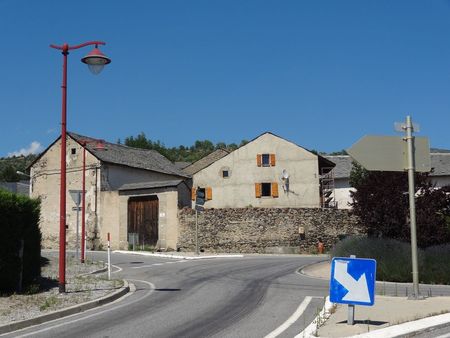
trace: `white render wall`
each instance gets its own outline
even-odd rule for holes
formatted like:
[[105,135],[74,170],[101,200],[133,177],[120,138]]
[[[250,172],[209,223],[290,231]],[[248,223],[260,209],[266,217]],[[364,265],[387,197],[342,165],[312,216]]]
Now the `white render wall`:
[[[266,133],[242,147],[232,152],[226,156],[200,171],[193,176],[193,187],[212,187],[212,200],[206,201],[205,208],[226,208],[259,207],[309,207],[314,208],[320,206],[319,191],[318,156],[290,142],[269,133]],[[279,198],[267,197],[255,198],[255,183],[271,183],[276,182],[279,186]],[[275,154],[276,162],[274,167],[258,167],[256,160],[257,154]],[[283,191],[281,176],[284,168],[289,174],[289,193]],[[230,170],[230,178],[224,178],[220,175],[223,169]]]

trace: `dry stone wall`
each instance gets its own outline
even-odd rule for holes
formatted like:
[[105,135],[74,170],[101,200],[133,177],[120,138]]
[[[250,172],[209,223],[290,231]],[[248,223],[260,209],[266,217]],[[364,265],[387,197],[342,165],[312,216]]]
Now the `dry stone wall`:
[[[351,214],[349,210],[329,209],[265,208],[229,208],[225,209],[208,209],[198,213],[199,237],[199,247],[206,252],[216,252],[229,253],[233,252],[248,253],[317,253],[318,238],[322,239],[325,246],[325,250],[329,250],[339,239],[345,236],[359,234],[364,234],[357,217]],[[186,208],[179,211],[180,232],[179,234],[178,251],[195,251],[195,210]],[[304,228],[304,236],[299,235],[299,227]]]

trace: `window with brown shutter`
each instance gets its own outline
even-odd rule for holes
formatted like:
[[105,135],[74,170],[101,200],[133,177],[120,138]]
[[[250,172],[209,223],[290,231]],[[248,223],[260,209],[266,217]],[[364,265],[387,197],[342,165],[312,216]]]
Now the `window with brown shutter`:
[[277,198],[279,197],[278,190],[278,183],[274,182],[272,183],[271,184],[271,194],[273,198]]
[[260,167],[262,166],[262,156],[261,154],[257,154],[256,161],[257,159],[257,166]]
[[211,187],[207,187],[206,189],[205,187],[206,196],[206,200],[212,200],[212,189]]
[[275,166],[276,161],[275,160],[275,154],[270,154],[270,164],[271,166]]
[[191,200],[194,201],[196,200],[196,188],[192,188],[191,193]]
[[255,183],[255,197],[257,198],[261,198],[262,192],[262,184],[260,183]]

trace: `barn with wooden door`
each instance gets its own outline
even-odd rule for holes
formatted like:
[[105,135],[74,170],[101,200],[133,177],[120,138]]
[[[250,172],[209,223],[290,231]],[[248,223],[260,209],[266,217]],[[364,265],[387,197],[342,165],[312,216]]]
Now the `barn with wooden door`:
[[[75,202],[70,198],[69,190],[82,191],[82,181],[84,173],[86,197],[85,214],[87,237],[87,245],[88,249],[105,247],[107,232],[111,233],[112,247],[116,249],[128,249],[131,239],[141,246],[165,249],[175,249],[178,235],[178,209],[190,205],[190,178],[165,157],[153,150],[139,149],[111,143],[69,132],[67,139],[67,187],[66,216],[67,230],[66,235],[69,249],[76,248],[80,241],[80,225],[77,219]],[[44,248],[57,248],[59,244],[59,214],[56,207],[59,203],[60,162],[60,138],[58,138],[30,165],[31,181],[31,193],[33,197],[41,197],[41,219],[40,223]]]
[[269,132],[266,132],[246,144],[231,152],[216,152],[202,159],[183,169],[188,174],[193,176],[191,201],[195,201],[195,191],[200,191],[205,197],[204,208],[240,208],[253,207],[276,208],[316,208],[323,207],[323,189],[321,189],[323,177],[332,170],[335,164],[327,159],[291,142]]

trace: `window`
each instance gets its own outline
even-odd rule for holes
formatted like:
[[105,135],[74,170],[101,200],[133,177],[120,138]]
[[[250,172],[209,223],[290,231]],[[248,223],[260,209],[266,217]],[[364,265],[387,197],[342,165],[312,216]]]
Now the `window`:
[[261,196],[264,197],[270,197],[271,195],[271,183],[262,183],[261,186]]
[[76,154],[76,148],[71,148],[71,154],[74,155]]
[[202,199],[205,201],[212,200],[212,189],[211,187],[207,187],[205,188],[192,188],[191,193],[191,197],[192,201],[196,201],[198,197],[199,198]]
[[278,183],[274,182],[270,183],[255,183],[255,196],[256,198],[267,197],[277,198],[279,197],[278,190]]
[[263,153],[265,154],[257,154],[257,166],[260,167],[268,167],[275,166],[276,161],[275,158],[275,154]]
[[227,170],[223,170],[222,173],[222,177],[225,178],[229,178],[229,171]]

